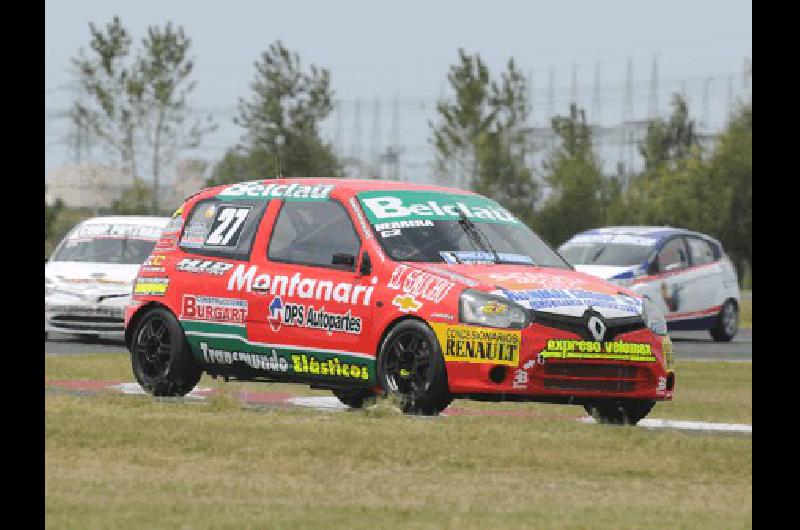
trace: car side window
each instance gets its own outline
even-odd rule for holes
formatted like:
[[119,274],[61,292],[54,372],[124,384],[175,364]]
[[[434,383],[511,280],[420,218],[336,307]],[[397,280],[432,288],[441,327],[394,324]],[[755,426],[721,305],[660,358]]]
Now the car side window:
[[692,259],[692,264],[695,266],[702,265],[714,262],[717,258],[712,245],[708,242],[699,238],[692,237],[687,239]]
[[680,270],[689,267],[688,255],[683,238],[674,238],[665,244],[658,255],[658,266],[661,273]]
[[355,258],[358,254],[360,242],[349,215],[341,204],[332,200],[325,201],[288,201],[284,202],[276,220],[268,250],[268,259],[273,261],[351,270],[355,270]]
[[249,259],[250,249],[260,220],[269,201],[234,201],[224,202],[212,197],[195,204],[184,225],[179,242],[179,247],[185,252],[209,256],[241,260]]

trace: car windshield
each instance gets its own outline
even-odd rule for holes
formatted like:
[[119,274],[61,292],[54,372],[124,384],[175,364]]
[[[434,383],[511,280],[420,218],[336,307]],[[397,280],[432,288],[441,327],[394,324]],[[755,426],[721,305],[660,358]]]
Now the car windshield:
[[66,240],[54,254],[52,261],[88,262],[101,263],[130,264],[142,264],[152,252],[156,242],[152,240],[125,238],[96,238],[85,240]]
[[559,253],[568,261],[574,265],[594,265],[627,266],[640,265],[646,261],[651,251],[651,247],[643,245],[611,242],[607,243],[593,242],[576,242],[570,241],[559,247]]
[[481,196],[452,194],[444,192],[406,190],[398,191],[363,192],[358,195],[368,219],[387,254],[395,261],[463,263],[510,263],[545,267],[570,268],[567,263],[523,223],[496,202]]

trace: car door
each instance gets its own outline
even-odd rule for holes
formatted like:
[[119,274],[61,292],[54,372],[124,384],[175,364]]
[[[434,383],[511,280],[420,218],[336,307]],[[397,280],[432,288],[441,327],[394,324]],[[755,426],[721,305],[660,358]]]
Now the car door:
[[690,255],[691,265],[685,276],[685,304],[682,311],[697,319],[706,318],[717,314],[724,299],[723,272],[718,254],[711,243],[699,237],[693,236],[685,236]]
[[195,356],[207,363],[218,364],[232,364],[231,355],[213,355],[213,352],[247,351],[246,323],[249,315],[248,300],[239,293],[233,293],[228,290],[229,276],[236,267],[246,265],[249,261],[255,235],[268,203],[264,201],[223,201],[216,197],[196,202],[188,216],[178,242],[178,251],[170,254],[164,266],[170,269],[171,291],[181,298],[171,301]]
[[361,242],[348,212],[337,199],[308,201],[284,200],[274,221],[264,255],[254,256],[253,263],[258,265],[257,270],[246,277],[235,273],[231,278],[232,288],[247,290],[251,313],[248,334],[257,343],[273,345],[277,354],[286,356],[294,373],[305,379],[344,380],[351,379],[366,380],[374,378],[374,355],[364,351],[362,336],[368,336],[372,320],[370,303],[375,286],[375,277],[359,275],[355,270]]
[[647,291],[648,296],[658,304],[669,320],[672,317],[683,311],[686,279],[685,275],[690,263],[685,241],[682,237],[678,236],[669,239],[663,244],[650,265],[651,276],[648,282]]

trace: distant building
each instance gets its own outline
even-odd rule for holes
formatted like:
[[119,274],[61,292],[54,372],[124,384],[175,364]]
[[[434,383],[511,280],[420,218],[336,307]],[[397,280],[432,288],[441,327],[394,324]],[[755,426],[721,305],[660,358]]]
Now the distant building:
[[63,166],[47,172],[45,176],[46,190],[45,199],[49,204],[60,198],[68,207],[79,208],[89,208],[96,209],[110,206],[113,202],[121,197],[124,191],[132,186],[131,176],[113,167],[88,164]]
[[190,195],[206,187],[207,178],[206,174],[209,167],[208,163],[202,160],[192,159],[184,159],[178,163],[174,180],[164,192],[161,203],[164,208],[176,208]]

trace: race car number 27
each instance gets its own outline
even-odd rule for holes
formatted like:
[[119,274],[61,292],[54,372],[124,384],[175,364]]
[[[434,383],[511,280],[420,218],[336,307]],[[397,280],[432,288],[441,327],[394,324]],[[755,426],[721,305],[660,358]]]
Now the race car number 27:
[[206,246],[235,247],[238,243],[246,219],[250,212],[251,207],[221,207],[218,212],[205,243]]

